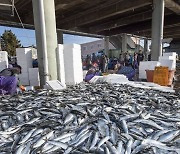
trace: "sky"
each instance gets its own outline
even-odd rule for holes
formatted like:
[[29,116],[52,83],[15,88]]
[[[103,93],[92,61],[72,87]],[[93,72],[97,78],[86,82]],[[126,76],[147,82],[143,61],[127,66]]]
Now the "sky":
[[[35,32],[34,30],[29,30],[20,28],[16,28],[0,26],[0,35],[2,35],[5,30],[11,30],[17,37],[21,42],[21,44],[25,47],[29,47],[27,46],[35,45],[36,47],[36,43]],[[71,43],[81,44],[94,41],[99,40],[96,38],[88,37],[84,37],[80,36],[70,35],[64,34],[63,36],[64,40],[64,44],[73,44]]]
[[[10,27],[0,26],[0,35],[2,35],[5,30],[11,30],[17,37],[21,42],[21,44],[25,47],[31,46],[34,45],[36,46],[36,44],[35,31],[34,30],[30,30],[19,28],[14,28]],[[65,34],[63,35],[64,43],[65,44],[73,44],[71,43],[81,44],[94,41],[98,40],[98,38],[87,37],[81,36],[72,35]],[[140,43],[143,47],[144,43],[143,40],[140,40]],[[166,44],[163,46],[167,46],[170,44]],[[151,44],[150,40],[149,42],[149,46]]]

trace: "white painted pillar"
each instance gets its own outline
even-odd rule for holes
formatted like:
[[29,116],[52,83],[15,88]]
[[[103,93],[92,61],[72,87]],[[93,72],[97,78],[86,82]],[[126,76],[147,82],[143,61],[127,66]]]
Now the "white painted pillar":
[[104,45],[105,51],[105,55],[109,56],[109,37],[106,36],[104,39]]
[[127,52],[127,34],[123,34],[122,37],[122,52],[125,53]]
[[163,35],[164,19],[164,10],[165,4],[164,0],[153,0],[153,6],[152,23],[152,43],[151,58],[152,60],[157,61],[162,54],[162,43]]
[[[36,34],[36,38],[38,53],[38,59],[40,75],[41,85],[42,86],[45,84],[46,80],[53,80],[57,80],[57,64],[56,59],[57,43],[56,24],[55,11],[54,0],[32,0],[33,4],[34,21]],[[46,61],[47,59],[47,63]],[[47,64],[47,68],[46,66]],[[48,79],[47,78],[48,75]]]

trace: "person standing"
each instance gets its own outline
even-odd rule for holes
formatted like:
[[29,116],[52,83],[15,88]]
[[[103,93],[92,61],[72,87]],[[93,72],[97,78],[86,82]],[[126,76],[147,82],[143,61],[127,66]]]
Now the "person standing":
[[108,59],[107,55],[103,55],[103,73],[106,72],[107,72],[108,68]]
[[91,66],[91,59],[89,55],[87,55],[86,60],[86,68],[88,71]]
[[144,60],[144,56],[141,50],[140,50],[138,54],[137,60],[138,62],[138,67],[140,63],[140,62]]
[[122,53],[120,53],[119,58],[119,63],[124,66],[124,57]]
[[94,52],[92,55],[92,63],[97,63],[97,58]]
[[148,61],[151,61],[151,53],[149,53],[148,57]]
[[138,59],[138,54],[136,53],[134,53],[133,62],[133,67],[134,69],[138,69],[138,62],[137,57]]
[[101,71],[102,73],[103,71],[103,61],[104,57],[103,59],[104,55],[101,55],[99,59],[99,68]]
[[129,64],[130,57],[128,51],[125,53],[125,58],[124,63],[125,61],[125,66],[128,66]]
[[128,64],[132,66],[133,66],[133,57],[130,53],[129,55],[130,59],[129,57],[129,63]]

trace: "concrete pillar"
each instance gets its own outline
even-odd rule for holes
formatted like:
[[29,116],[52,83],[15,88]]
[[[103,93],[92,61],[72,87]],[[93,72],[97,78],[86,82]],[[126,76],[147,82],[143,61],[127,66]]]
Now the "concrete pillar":
[[[34,21],[36,34],[36,38],[38,53],[38,59],[40,75],[41,82],[41,86],[43,86],[44,85],[46,80],[45,77],[46,76],[48,75],[50,80],[57,80],[57,66],[56,57],[57,43],[56,24],[55,11],[54,0],[32,0],[33,4]],[[47,64],[48,74],[44,74],[46,73],[45,71],[46,65],[45,67],[44,62],[46,58],[47,55]],[[46,30],[44,31],[43,32],[43,27]],[[41,4],[43,4],[42,8],[41,5]]]
[[48,66],[50,78],[50,80],[57,80],[57,64],[56,59],[57,41],[56,24],[55,7],[54,0],[44,0],[45,19],[46,28],[47,44],[47,50],[48,62]]
[[123,34],[122,37],[122,52],[125,53],[127,52],[127,34]]
[[63,32],[58,30],[57,33],[57,38],[58,44],[63,44]]
[[41,38],[42,34],[41,29],[43,29],[39,26],[40,24],[40,15],[38,7],[39,3],[38,0],[34,0],[32,1],[33,3],[33,10],[34,18],[35,30],[36,34],[35,32],[36,37],[37,51],[38,64],[40,79],[40,85],[42,88],[45,84],[45,77],[43,59],[43,50],[42,52],[43,44],[43,40]]
[[164,0],[153,0],[153,6],[152,23],[152,43],[151,58],[152,60],[157,61],[160,55],[161,56],[162,54],[162,44],[163,34],[164,18],[164,8],[165,4]]
[[148,39],[146,37],[144,40],[144,52],[145,60],[148,60]]
[[105,37],[104,40],[104,42],[105,54],[106,55],[109,57],[109,37]]

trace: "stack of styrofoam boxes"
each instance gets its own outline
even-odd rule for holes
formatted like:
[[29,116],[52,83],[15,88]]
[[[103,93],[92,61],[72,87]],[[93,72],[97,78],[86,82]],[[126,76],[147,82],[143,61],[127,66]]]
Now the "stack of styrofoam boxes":
[[83,73],[82,66],[81,53],[81,49],[80,45],[76,44],[65,44],[64,47],[64,56],[65,76],[65,80],[67,85],[74,85],[79,83],[83,81]]
[[32,53],[31,49],[27,48],[17,48],[16,51],[17,60],[18,66],[19,64],[22,68],[22,74],[19,75],[19,77],[21,84],[25,85],[29,85],[29,68],[32,68]]
[[40,86],[40,82],[39,73],[39,69],[37,68],[29,68],[29,78],[30,86]]
[[147,78],[146,75],[146,70],[154,70],[156,66],[160,66],[160,62],[156,61],[142,61],[144,62],[140,62],[139,71],[139,79],[146,79]]
[[58,78],[63,86],[65,86],[65,75],[64,60],[64,51],[63,53],[64,48],[62,44],[60,44],[58,45],[57,56],[57,64],[58,72],[57,72],[58,74]]
[[168,70],[175,70],[176,68],[176,52],[172,52],[168,53],[164,53],[162,57],[161,55],[159,58],[159,61],[161,65],[162,66],[166,66],[170,69]]
[[8,53],[5,51],[0,51],[0,71],[4,70],[2,69],[8,68]]

